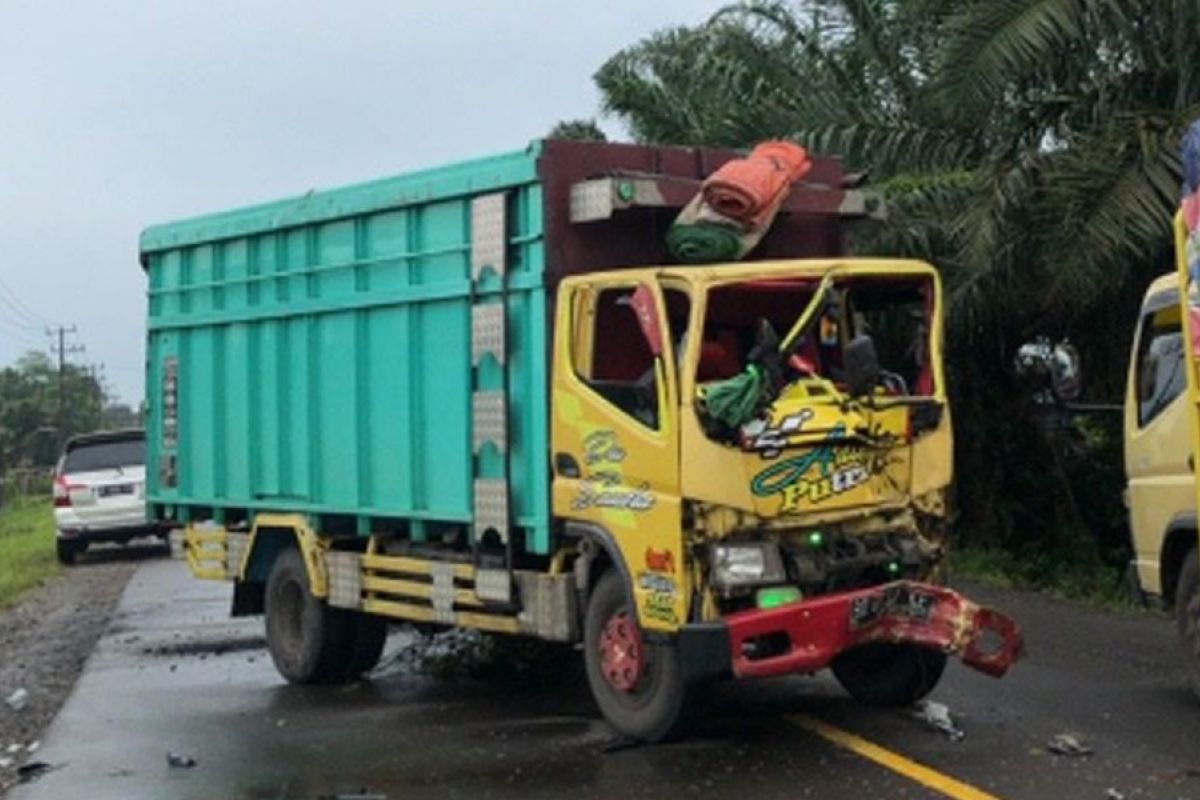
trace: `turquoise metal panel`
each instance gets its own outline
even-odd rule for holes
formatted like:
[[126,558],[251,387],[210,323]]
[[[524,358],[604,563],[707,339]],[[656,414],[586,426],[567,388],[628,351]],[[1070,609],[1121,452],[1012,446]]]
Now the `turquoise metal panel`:
[[[356,515],[364,532],[372,519],[408,520],[416,538],[426,522],[469,522],[472,514],[471,390],[469,280],[470,202],[478,194],[504,191],[509,199],[509,380],[513,450],[508,454],[516,521],[528,551],[549,551],[548,345],[542,193],[536,177],[537,146],[522,152],[147,229],[141,240],[149,282],[149,495],[156,512],[186,518],[196,509],[255,511],[265,509]],[[166,361],[179,361],[178,487],[161,485],[158,463],[173,453],[163,445],[161,384]],[[491,363],[487,383],[500,386],[499,366]],[[481,285],[486,294],[500,289],[494,275]],[[481,471],[501,455],[493,451],[479,460]]]

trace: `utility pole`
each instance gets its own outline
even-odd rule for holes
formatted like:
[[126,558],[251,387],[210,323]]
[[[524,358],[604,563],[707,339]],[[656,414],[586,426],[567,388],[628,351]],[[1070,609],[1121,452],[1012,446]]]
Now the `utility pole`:
[[67,355],[83,352],[83,347],[79,345],[66,346],[66,335],[76,333],[76,327],[59,325],[46,329],[47,335],[56,338],[57,342],[51,345],[51,351],[57,355],[58,367],[58,397],[57,420],[58,444],[59,449],[65,444],[66,436],[65,371]]

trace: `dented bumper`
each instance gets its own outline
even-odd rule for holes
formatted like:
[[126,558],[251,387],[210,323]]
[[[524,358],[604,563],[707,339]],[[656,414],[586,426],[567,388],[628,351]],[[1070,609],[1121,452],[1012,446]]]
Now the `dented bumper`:
[[815,672],[828,666],[840,653],[861,645],[877,642],[907,643],[958,655],[965,664],[989,675],[1001,677],[1023,653],[1023,640],[1018,626],[1011,618],[977,604],[947,588],[903,580],[862,590],[818,597],[768,610],[749,610],[730,614],[718,622],[686,627],[681,633],[680,644],[690,677],[731,673],[737,677],[763,677]]

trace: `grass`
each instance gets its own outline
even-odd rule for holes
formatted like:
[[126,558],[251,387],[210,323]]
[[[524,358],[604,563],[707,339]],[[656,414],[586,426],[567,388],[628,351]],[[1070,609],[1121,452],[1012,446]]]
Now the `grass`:
[[34,496],[13,500],[0,509],[0,609],[12,605],[22,593],[39,584],[59,570],[55,552],[55,536],[52,505],[49,497]]
[[1092,558],[1066,559],[1056,562],[1049,559],[1023,559],[1005,550],[968,548],[952,550],[950,557],[950,573],[952,577],[963,578],[999,588],[1039,591],[1055,596],[1109,608],[1138,608],[1133,598],[1122,570]]

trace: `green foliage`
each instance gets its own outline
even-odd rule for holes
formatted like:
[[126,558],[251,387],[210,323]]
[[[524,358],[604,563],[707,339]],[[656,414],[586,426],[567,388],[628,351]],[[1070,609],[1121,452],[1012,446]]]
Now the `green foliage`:
[[[60,386],[57,368],[45,354],[31,350],[12,366],[0,369],[0,476],[14,468],[52,465],[58,456]],[[63,377],[61,394],[65,437],[103,427],[104,392],[98,381],[84,368],[67,364]]]
[[0,509],[0,609],[10,604],[22,593],[56,572],[55,539],[51,500],[47,495],[20,499]]
[[555,125],[548,134],[548,138],[557,139],[564,139],[580,141],[592,141],[605,142],[607,138],[594,119],[578,119],[574,120],[563,120]]
[[1084,355],[1091,399],[1111,402],[1122,396],[1130,342],[1140,297],[1149,280],[1171,266],[1170,222],[1179,194],[1178,140],[1186,125],[1200,113],[1200,5],[1192,0],[752,0],[726,7],[701,26],[662,31],[614,55],[596,74],[606,111],[620,117],[638,140],[696,145],[747,146],[766,137],[788,136],[817,152],[838,154],[854,169],[868,169],[891,203],[887,223],[854,232],[859,253],[914,256],[934,262],[942,272],[948,296],[947,350],[956,433],[958,537],[976,548],[1002,549],[1024,563],[1063,560],[1119,566],[1128,557],[1123,513],[1119,418],[1093,421],[1093,429],[1046,419],[1011,373],[1014,351],[1036,334],[1071,338]]

